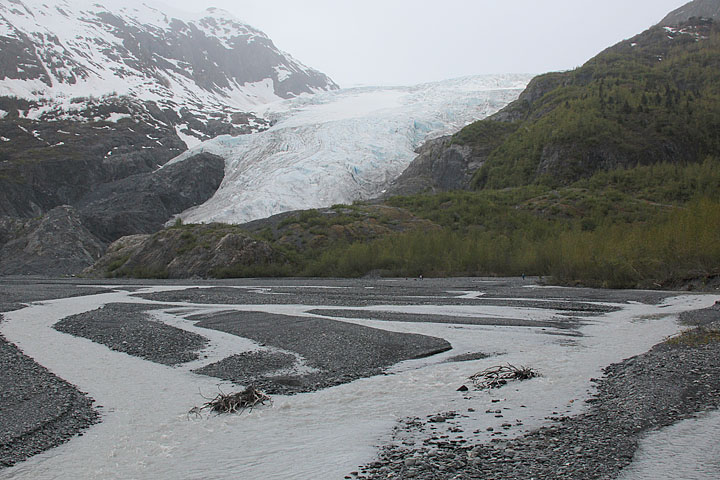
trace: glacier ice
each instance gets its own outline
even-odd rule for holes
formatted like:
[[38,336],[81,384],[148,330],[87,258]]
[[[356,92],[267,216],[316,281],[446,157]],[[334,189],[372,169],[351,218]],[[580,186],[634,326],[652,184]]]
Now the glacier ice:
[[217,192],[210,200],[179,215],[185,222],[196,223],[220,222],[241,223],[292,210],[322,207],[377,197],[390,182],[402,173],[416,155],[414,151],[426,140],[454,132],[468,123],[491,115],[515,99],[531,79],[531,75],[510,74],[468,77],[408,87],[361,87],[301,96],[260,108],[255,112],[277,123],[265,132],[234,137],[221,136],[197,145],[169,163],[181,161],[200,152],[214,153],[226,159],[225,178]]

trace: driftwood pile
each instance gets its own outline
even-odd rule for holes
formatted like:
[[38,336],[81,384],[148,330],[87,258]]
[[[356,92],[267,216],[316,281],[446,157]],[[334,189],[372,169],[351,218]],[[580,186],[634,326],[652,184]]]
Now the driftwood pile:
[[244,391],[231,394],[225,394],[221,392],[214,398],[205,403],[200,407],[195,407],[188,412],[188,415],[193,414],[197,416],[201,416],[202,411],[207,410],[218,413],[243,413],[247,408],[251,410],[258,405],[265,405],[265,402],[271,402],[271,398],[263,392],[258,390],[252,386],[248,386]]
[[539,373],[531,368],[523,366],[517,367],[510,364],[502,365],[490,367],[482,371],[471,376],[470,379],[477,389],[486,389],[499,388],[505,385],[508,381],[515,380],[526,380],[540,376]]

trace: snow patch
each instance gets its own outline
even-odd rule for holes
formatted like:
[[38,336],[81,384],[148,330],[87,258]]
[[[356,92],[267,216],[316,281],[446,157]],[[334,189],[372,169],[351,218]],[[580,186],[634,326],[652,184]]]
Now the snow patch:
[[109,122],[116,123],[120,120],[130,118],[130,119],[134,118],[131,115],[114,112],[113,112],[104,120]]
[[191,149],[202,143],[202,141],[196,137],[185,133],[182,131],[187,129],[188,127],[186,124],[176,125],[175,129],[176,133],[181,140],[185,143],[187,148]]
[[283,65],[279,66],[273,67],[277,75],[279,83],[280,82],[282,82],[289,78],[293,74],[284,66]]
[[265,104],[281,101],[284,100],[275,94],[275,90],[274,81],[269,78],[256,82],[243,84],[242,89],[246,104],[250,107]]

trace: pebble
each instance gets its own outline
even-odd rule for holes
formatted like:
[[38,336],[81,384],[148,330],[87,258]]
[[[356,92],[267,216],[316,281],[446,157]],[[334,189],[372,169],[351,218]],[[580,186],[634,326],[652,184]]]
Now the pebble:
[[[12,409],[4,409],[0,418],[0,470],[4,467],[11,466],[36,454],[64,443],[75,435],[80,436],[86,428],[99,421],[99,414],[93,407],[93,401],[69,383],[57,377],[18,350],[15,346],[0,336],[0,389],[4,403],[13,405]],[[36,410],[35,405],[45,405],[41,411]]]

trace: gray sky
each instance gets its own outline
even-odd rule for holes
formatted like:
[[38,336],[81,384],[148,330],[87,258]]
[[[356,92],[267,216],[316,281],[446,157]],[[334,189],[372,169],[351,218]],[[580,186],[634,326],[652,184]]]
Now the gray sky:
[[643,31],[689,0],[351,0],[163,0],[177,8],[194,12],[213,6],[227,10],[243,21],[265,32],[281,50],[288,52],[302,62],[327,74],[342,86],[365,85],[408,85],[469,75],[495,73],[541,73],[574,68],[609,46]]

